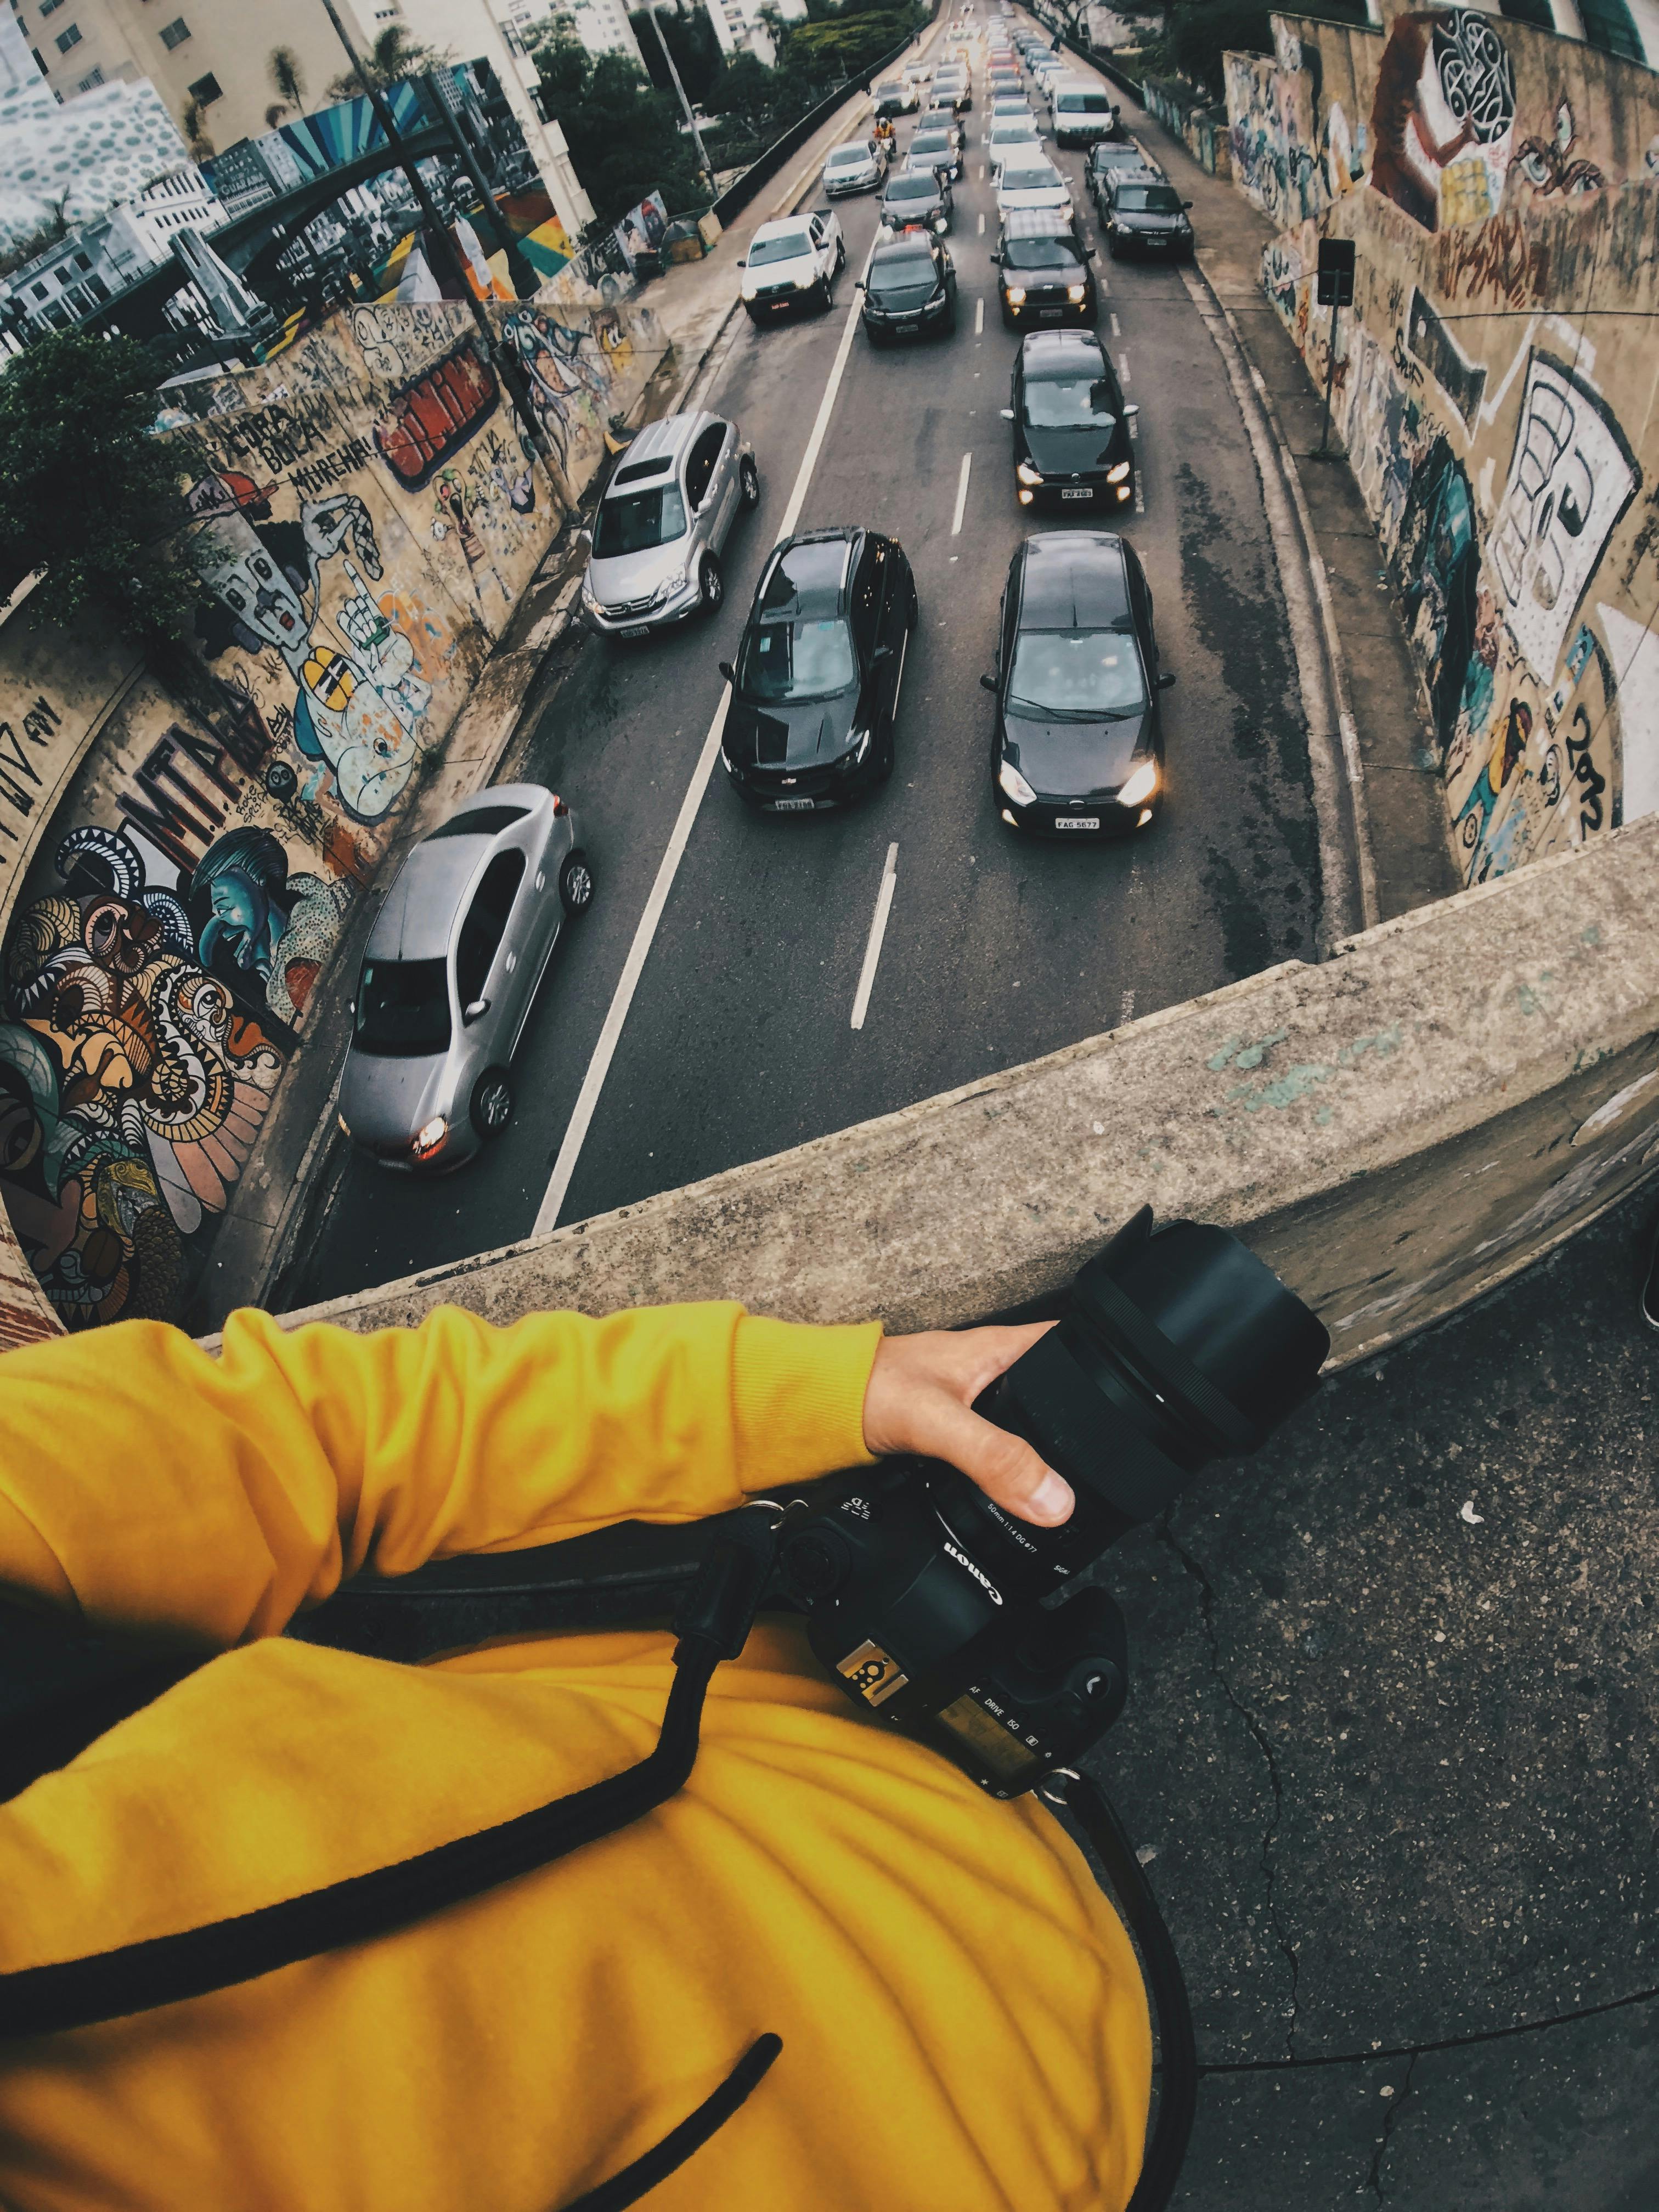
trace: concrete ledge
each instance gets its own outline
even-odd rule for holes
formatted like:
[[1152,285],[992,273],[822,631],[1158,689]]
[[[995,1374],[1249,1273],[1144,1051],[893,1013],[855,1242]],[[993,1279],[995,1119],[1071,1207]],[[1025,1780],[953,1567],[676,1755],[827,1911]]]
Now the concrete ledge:
[[1659,1158],[1659,974],[1650,921],[1659,902],[1659,819],[1389,922],[1345,943],[1325,967],[1291,963],[1003,1074],[638,1206],[296,1316],[364,1328],[411,1322],[447,1301],[503,1322],[538,1306],[609,1310],[642,1302],[731,1294],[780,1316],[828,1321],[878,1313],[896,1328],[957,1323],[1045,1296],[1141,1201],[1236,1226],[1325,1317],[1345,1364],[1441,1318],[1532,1261],[1629,1189]]

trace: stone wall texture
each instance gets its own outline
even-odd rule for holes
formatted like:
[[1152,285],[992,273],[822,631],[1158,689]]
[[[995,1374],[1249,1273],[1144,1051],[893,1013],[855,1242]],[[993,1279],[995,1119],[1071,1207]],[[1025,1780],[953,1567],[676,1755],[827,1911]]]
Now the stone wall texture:
[[1275,15],[1273,56],[1229,55],[1225,65],[1235,181],[1280,228],[1263,261],[1265,287],[1322,391],[1330,366],[1332,311],[1316,303],[1314,274],[1322,237],[1351,238],[1357,249],[1356,301],[1339,320],[1334,418],[1378,530],[1386,571],[1402,599],[1432,720],[1455,848],[1469,884],[1599,837],[1659,806],[1659,456],[1653,317],[1659,298],[1659,78],[1644,67],[1495,15],[1454,9],[1391,13],[1380,31]]
[[0,1186],[10,1231],[0,1237],[0,1345],[30,1333],[179,1311],[253,1146],[351,902],[368,881],[567,510],[599,463],[605,417],[635,398],[665,350],[653,315],[631,305],[582,308],[532,301],[491,310],[501,346],[520,365],[548,459],[526,437],[465,305],[362,306],[260,368],[204,386],[166,430],[187,488],[189,552],[203,585],[187,674],[167,685],[89,626],[61,623],[44,588],[25,595],[0,629]]

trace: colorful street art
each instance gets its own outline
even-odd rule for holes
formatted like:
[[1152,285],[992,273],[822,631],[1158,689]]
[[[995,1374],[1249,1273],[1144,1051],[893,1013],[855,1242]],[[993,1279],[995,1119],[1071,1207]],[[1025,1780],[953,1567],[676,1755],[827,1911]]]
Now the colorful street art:
[[[1515,21],[1446,9],[1394,15],[1385,32],[1275,17],[1275,56],[1226,58],[1236,170],[1245,188],[1280,224],[1262,259],[1263,284],[1321,389],[1329,360],[1331,317],[1314,304],[1311,276],[1322,234],[1352,237],[1358,249],[1356,298],[1334,368],[1334,416],[1377,533],[1426,691],[1430,737],[1444,778],[1449,834],[1465,881],[1477,883],[1659,807],[1659,653],[1651,628],[1659,588],[1659,438],[1650,334],[1659,314],[1659,276],[1650,244],[1659,223],[1659,173],[1645,155],[1659,140],[1659,92],[1650,73]],[[1370,126],[1357,147],[1325,85],[1349,89]]]

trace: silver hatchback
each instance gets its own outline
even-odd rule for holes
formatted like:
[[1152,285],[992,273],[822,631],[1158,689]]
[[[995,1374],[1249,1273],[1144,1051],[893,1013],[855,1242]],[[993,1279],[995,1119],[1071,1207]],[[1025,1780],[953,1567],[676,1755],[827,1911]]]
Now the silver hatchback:
[[575,816],[561,799],[541,786],[526,784],[490,787],[466,800],[408,854],[372,927],[353,1008],[354,1030],[342,1078],[338,1103],[340,1126],[354,1144],[388,1167],[410,1171],[459,1167],[506,1127],[514,1108],[509,1066],[546,965],[566,919],[580,915],[592,901],[593,880]]
[[625,638],[638,638],[702,611],[714,613],[724,598],[720,555],[738,514],[758,506],[761,485],[754,451],[732,422],[696,410],[669,416],[648,424],[626,449],[600,501],[593,526],[592,553],[581,593],[584,613],[596,630]]

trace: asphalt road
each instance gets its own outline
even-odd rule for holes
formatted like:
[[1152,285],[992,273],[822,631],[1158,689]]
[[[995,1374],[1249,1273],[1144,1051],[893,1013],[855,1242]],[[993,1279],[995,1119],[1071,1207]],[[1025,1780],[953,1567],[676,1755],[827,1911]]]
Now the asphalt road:
[[[992,702],[981,690],[1009,559],[1034,520],[1016,504],[1006,404],[1017,337],[1001,329],[990,258],[998,225],[983,161],[982,76],[979,70],[950,247],[960,276],[953,337],[878,354],[855,331],[797,527],[856,520],[898,536],[915,568],[922,615],[906,666],[894,778],[871,802],[843,814],[756,818],[741,808],[717,766],[702,799],[557,1218],[574,1222],[881,1114],[1316,950],[1322,893],[1304,711],[1257,475],[1222,361],[1176,268],[1099,258],[1101,330],[1139,416],[1138,461],[1145,510],[1123,516],[1152,582],[1163,664],[1178,680],[1164,701],[1167,802],[1140,838],[1080,849],[1024,841],[1000,823],[989,787]],[[877,217],[868,198],[838,203],[849,259],[830,314],[756,331],[742,317],[700,403],[735,417],[753,441],[763,469],[763,505],[733,532],[721,614],[639,647],[588,640],[536,726],[501,772],[551,784],[579,810],[599,884],[595,905],[556,953],[515,1065],[516,1118],[489,1154],[453,1177],[414,1183],[352,1158],[343,1170],[290,1298],[307,1304],[529,1235],[724,688],[716,663],[732,655],[763,562],[780,530],[842,337]],[[850,1019],[890,846],[897,845],[891,910],[863,1027]],[[1085,207],[1080,155],[1058,155]],[[971,456],[959,531],[953,531],[963,456]]]

